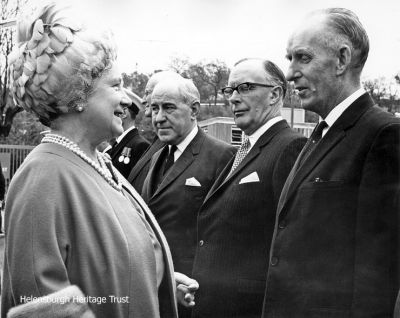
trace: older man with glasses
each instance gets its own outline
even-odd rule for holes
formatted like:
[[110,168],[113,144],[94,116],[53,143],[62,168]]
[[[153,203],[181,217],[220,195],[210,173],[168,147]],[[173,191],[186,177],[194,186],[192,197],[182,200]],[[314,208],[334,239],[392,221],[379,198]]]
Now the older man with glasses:
[[299,153],[306,142],[306,138],[293,131],[282,117],[280,112],[287,86],[284,74],[273,62],[259,59],[245,59],[236,63],[229,77],[229,84],[222,91],[225,97],[229,100],[236,124],[244,133],[243,141],[236,156],[229,162],[217,179],[199,210],[198,219],[198,243],[193,270],[193,278],[199,282],[200,288],[196,294],[196,305],[193,310],[193,317],[261,317],[268,264],[269,249],[274,228],[276,208],[283,185]]

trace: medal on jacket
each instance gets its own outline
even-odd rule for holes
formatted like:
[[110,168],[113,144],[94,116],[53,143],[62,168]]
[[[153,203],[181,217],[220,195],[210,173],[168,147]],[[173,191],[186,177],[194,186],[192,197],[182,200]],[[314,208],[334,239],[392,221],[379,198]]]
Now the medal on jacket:
[[125,147],[124,147],[122,152],[119,158],[118,159],[119,162],[123,162],[125,164],[129,164],[131,155],[131,148]]

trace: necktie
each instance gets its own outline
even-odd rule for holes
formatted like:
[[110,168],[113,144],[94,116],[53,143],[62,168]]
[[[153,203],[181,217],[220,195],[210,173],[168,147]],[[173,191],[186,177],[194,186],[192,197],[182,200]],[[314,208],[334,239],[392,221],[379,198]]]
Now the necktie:
[[248,136],[244,135],[242,142],[237,153],[236,153],[234,161],[232,167],[228,176],[229,177],[232,173],[238,166],[240,164],[247,154],[248,150],[250,147],[250,142]]
[[174,154],[177,149],[177,147],[176,145],[172,145],[169,150],[169,152],[164,166],[163,173],[162,175],[164,176],[174,163]]
[[298,166],[299,168],[309,155],[314,149],[320,140],[321,140],[322,136],[323,129],[324,129],[329,126],[328,125],[325,121],[321,121],[316,127],[310,137],[310,138],[305,146],[300,158],[299,157],[299,162]]

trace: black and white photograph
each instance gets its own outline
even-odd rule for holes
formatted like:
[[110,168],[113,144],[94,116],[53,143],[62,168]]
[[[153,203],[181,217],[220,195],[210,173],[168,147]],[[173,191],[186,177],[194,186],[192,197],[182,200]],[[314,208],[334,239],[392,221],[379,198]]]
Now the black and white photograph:
[[344,0],[248,0],[0,0],[0,318],[301,318],[400,317],[400,61],[400,1]]

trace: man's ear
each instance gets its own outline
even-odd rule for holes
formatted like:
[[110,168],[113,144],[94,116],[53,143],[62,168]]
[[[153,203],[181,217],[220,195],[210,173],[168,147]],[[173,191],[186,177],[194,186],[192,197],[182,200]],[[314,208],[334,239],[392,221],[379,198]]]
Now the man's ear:
[[191,115],[192,119],[196,119],[200,111],[200,103],[197,101],[193,102],[192,101],[191,108],[192,113]]
[[275,105],[281,98],[282,95],[283,97],[283,90],[281,86],[276,86],[272,88],[270,92],[270,106]]
[[352,54],[351,50],[349,46],[344,44],[344,45],[341,46],[338,52],[338,57],[337,72],[336,70],[337,75],[341,75],[347,70],[351,63],[352,55]]

